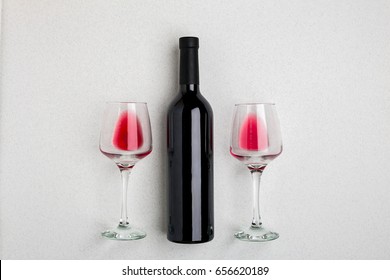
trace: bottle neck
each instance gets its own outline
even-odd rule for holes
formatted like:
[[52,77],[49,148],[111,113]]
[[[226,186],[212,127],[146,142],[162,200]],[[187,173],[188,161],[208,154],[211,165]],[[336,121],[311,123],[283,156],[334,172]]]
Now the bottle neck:
[[200,86],[197,84],[181,84],[180,87],[180,92],[183,94],[196,94],[200,93]]
[[192,48],[181,48],[180,51],[180,85],[188,87],[195,86],[197,85],[199,88],[199,73],[198,52],[198,48],[194,47],[190,47]]

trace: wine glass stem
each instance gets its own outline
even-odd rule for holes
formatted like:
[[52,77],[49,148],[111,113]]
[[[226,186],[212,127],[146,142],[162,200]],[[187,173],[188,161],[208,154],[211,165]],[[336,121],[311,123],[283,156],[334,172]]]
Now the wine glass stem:
[[129,180],[129,176],[131,172],[131,169],[124,168],[120,168],[121,175],[122,179],[122,197],[121,216],[119,226],[123,227],[127,227],[129,225],[127,213],[127,192]]
[[252,177],[253,183],[253,217],[251,227],[254,228],[259,228],[263,225],[262,224],[260,213],[260,207],[259,203],[260,197],[260,181],[262,173],[262,171],[256,170],[251,170]]

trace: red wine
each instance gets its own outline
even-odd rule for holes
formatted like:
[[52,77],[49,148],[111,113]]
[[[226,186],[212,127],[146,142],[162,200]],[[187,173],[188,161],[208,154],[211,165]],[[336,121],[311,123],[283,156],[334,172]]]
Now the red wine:
[[262,120],[253,113],[249,113],[246,117],[240,128],[239,141],[239,145],[240,149],[247,150],[258,151],[264,150],[268,148],[268,136],[266,127]]
[[267,128],[263,120],[254,113],[249,113],[245,118],[241,125],[239,129],[239,135],[238,148],[235,152],[231,147],[230,150],[231,155],[241,161],[245,164],[251,169],[264,169],[264,166],[270,162],[280,154],[263,154],[269,148]]
[[139,121],[136,115],[132,112],[128,111],[125,111],[120,114],[116,123],[114,132],[113,137],[113,146],[120,150],[132,151],[137,150],[142,146],[143,142],[143,138],[142,129]]
[[179,39],[180,55],[180,93],[170,106],[168,114],[168,135],[169,203],[169,220],[167,237],[169,241],[180,243],[200,243],[212,240],[214,235],[213,183],[213,113],[210,105],[201,94],[199,88],[199,75],[198,56],[199,40],[195,37],[184,37]]

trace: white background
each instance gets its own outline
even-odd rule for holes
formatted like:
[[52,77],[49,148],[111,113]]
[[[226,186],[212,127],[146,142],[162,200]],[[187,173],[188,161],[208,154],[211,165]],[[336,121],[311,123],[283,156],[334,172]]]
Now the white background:
[[[390,259],[390,124],[390,2],[385,0],[305,1],[149,1],[3,0],[2,21],[0,124],[0,258],[5,259]],[[166,212],[165,123],[167,106],[177,93],[178,37],[192,34],[200,38],[201,90],[213,107],[215,119],[215,240],[199,245],[181,245],[166,241]],[[282,127],[284,151],[265,171],[262,181],[262,214],[265,222],[281,234],[279,239],[267,244],[251,244],[234,240],[232,233],[241,225],[247,225],[251,218],[251,183],[249,173],[243,165],[229,155],[229,132],[234,103],[257,101],[276,101]],[[115,242],[101,239],[98,232],[117,223],[120,207],[120,178],[116,165],[98,151],[99,132],[104,103],[109,100],[148,101],[153,129],[154,147],[153,153],[139,163],[131,176],[130,199],[130,219],[148,232],[147,238],[134,242]]]

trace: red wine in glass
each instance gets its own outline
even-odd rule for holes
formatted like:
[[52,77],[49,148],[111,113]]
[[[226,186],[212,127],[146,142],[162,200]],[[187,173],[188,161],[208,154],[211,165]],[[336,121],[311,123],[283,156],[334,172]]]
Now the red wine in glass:
[[254,151],[258,151],[258,150],[262,151],[267,149],[268,147],[267,129],[265,123],[261,119],[261,118],[254,113],[249,113],[244,120],[241,126],[239,134],[239,147],[244,150]]
[[276,148],[270,146],[269,139],[270,135],[269,135],[266,121],[260,114],[256,114],[256,112],[250,112],[245,114],[237,128],[238,137],[235,142],[238,148],[233,148],[234,145],[230,147],[230,154],[251,168],[263,168],[281,153],[281,146]]
[[139,118],[136,114],[134,110],[129,109],[120,112],[113,125],[113,129],[111,143],[111,147],[100,151],[115,162],[119,167],[129,167],[134,166],[136,162],[145,157],[151,153],[151,148],[143,148],[144,144],[144,132]]
[[120,114],[116,123],[115,128],[113,135],[113,146],[120,150],[131,151],[136,151],[142,146],[143,142],[143,135],[141,126],[138,118],[134,112],[126,110]]

